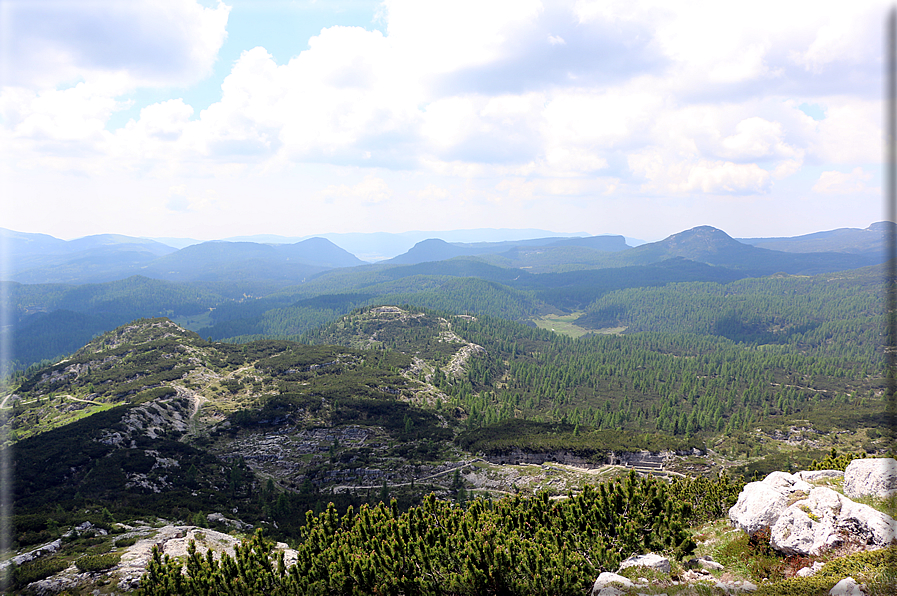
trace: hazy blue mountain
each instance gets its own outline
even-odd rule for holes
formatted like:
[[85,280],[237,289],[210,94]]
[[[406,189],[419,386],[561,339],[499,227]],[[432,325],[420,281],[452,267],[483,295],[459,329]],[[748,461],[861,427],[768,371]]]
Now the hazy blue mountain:
[[401,233],[330,233],[317,235],[328,239],[364,260],[371,262],[378,262],[398,256],[408,251],[416,244],[424,240],[437,238],[449,243],[480,243],[515,242],[534,238],[587,236],[587,233],[562,233],[536,229],[498,229],[485,228],[481,229],[438,231],[413,231]]
[[311,276],[329,269],[364,264],[359,259],[323,238],[313,238],[295,244],[275,245],[244,242],[208,242],[187,247],[153,262],[146,267],[142,274],[171,281],[220,281],[244,279],[262,279],[292,283],[299,283]]
[[779,272],[794,274],[811,274],[857,268],[881,262],[877,255],[850,254],[833,252],[807,253],[790,253],[751,246],[735,240],[721,230],[708,226],[700,226],[670,236],[662,241],[646,244],[612,256],[618,265],[649,264],[676,257],[681,257],[698,262],[741,270],[755,277]]
[[432,238],[419,242],[407,252],[384,262],[394,264],[411,264],[449,259],[461,256],[504,255],[509,261],[506,265],[511,267],[520,266],[520,252],[541,247],[577,247],[604,252],[616,252],[629,249],[624,237],[607,235],[569,238],[547,237],[495,242],[486,242],[466,243],[454,242],[450,243],[438,238]]
[[842,228],[792,237],[754,238],[748,238],[738,239],[740,242],[761,248],[796,253],[827,252],[837,252],[857,254],[868,254],[886,251],[887,243],[887,233],[894,234],[896,225],[892,222],[876,222],[864,229],[852,228]]
[[472,256],[478,254],[475,249],[465,248],[452,244],[437,238],[431,238],[417,243],[408,252],[388,260],[384,263],[395,264],[414,264],[445,260],[460,256]]
[[288,258],[302,260],[308,264],[329,267],[350,267],[364,264],[366,263],[353,254],[341,248],[327,239],[319,237],[315,237],[292,244],[282,245],[275,245],[274,248],[281,254],[286,254]]
[[190,246],[155,261],[146,267],[143,274],[151,277],[172,281],[222,281],[227,279],[260,278],[279,280],[298,283],[307,277],[327,269],[310,265],[298,259],[290,261],[287,255],[279,253],[275,246],[244,242],[227,242],[215,241]]
[[41,234],[32,234],[3,230],[8,269],[5,274],[6,279],[27,283],[86,283],[110,281],[132,275],[154,260],[175,251],[173,248],[152,240],[113,234],[94,235],[68,241]]
[[8,250],[12,254],[56,254],[65,251],[66,241],[44,234],[28,233],[15,231],[4,228],[0,228],[0,237],[2,237],[4,244],[4,250]]
[[603,235],[599,236],[594,236],[560,239],[550,243],[550,246],[573,246],[589,248],[598,251],[615,252],[627,250],[631,247],[627,242],[625,237],[617,235]]
[[175,281],[225,281],[269,279],[282,282],[298,283],[309,276],[331,268],[355,266],[365,262],[323,238],[313,238],[292,244],[273,245],[219,242],[193,244],[179,250],[155,240],[112,234],[95,235],[67,241],[44,235],[2,230],[8,259],[7,280],[30,284],[53,283],[99,283],[121,279],[137,274]]
[[164,237],[152,237],[151,239],[176,249],[180,249],[189,246],[202,243],[204,241],[190,238]]

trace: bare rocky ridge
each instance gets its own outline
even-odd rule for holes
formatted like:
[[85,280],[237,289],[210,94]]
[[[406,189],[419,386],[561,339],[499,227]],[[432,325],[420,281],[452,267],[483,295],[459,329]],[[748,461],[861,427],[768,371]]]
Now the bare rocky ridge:
[[[169,556],[176,559],[187,557],[188,545],[193,541],[201,554],[210,549],[217,560],[224,553],[234,557],[236,546],[241,543],[243,536],[232,535],[201,527],[166,523],[160,526],[157,522],[154,526],[137,524],[133,526],[121,524],[120,529],[126,530],[116,539],[137,538],[133,545],[118,550],[121,556],[119,563],[113,567],[99,572],[80,572],[74,564],[61,572],[46,579],[31,583],[26,587],[30,592],[43,596],[58,594],[62,592],[88,588],[97,585],[105,586],[103,593],[119,594],[132,592],[136,590],[151,558],[153,548],[157,546],[163,556]],[[59,547],[61,539],[32,551],[26,555],[12,560],[18,564],[55,552]],[[296,552],[283,543],[277,543],[274,551],[283,551],[287,566],[296,561]],[[85,532],[91,528],[82,528]]]

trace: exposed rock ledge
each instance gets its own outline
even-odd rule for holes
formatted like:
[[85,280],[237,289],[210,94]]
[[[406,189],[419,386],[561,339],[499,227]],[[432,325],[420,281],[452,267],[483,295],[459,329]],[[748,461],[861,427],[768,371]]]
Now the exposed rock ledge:
[[[881,548],[897,541],[897,522],[890,516],[864,504],[858,503],[826,486],[815,486],[809,482],[840,476],[835,470],[826,473],[802,472],[793,475],[782,472],[773,472],[762,481],[747,484],[728,514],[732,524],[752,535],[764,529],[770,529],[770,546],[783,553],[816,556],[834,548],[843,546],[858,550],[867,550]],[[845,493],[849,485],[851,494],[859,496],[876,496],[893,493],[897,476],[893,474],[897,460],[881,458],[877,460],[856,460],[849,465],[845,474]]]

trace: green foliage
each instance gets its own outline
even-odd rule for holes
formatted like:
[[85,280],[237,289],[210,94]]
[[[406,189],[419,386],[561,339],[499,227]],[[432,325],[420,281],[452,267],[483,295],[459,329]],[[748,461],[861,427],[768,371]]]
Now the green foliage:
[[133,536],[129,537],[125,537],[117,539],[113,543],[115,547],[123,548],[131,546],[135,544],[138,540],[138,536]]
[[676,478],[671,482],[669,490],[670,497],[678,501],[689,504],[691,513],[688,520],[691,525],[699,524],[725,517],[731,507],[735,505],[745,484],[742,479],[733,479],[724,474],[711,480],[702,476],[694,478]]
[[746,533],[740,531],[735,538],[721,548],[719,561],[724,565],[740,568],[744,567],[751,577],[753,581],[758,583],[764,580],[775,581],[784,578],[784,558],[770,547],[770,530],[766,528],[750,536]]
[[111,568],[118,564],[122,556],[117,553],[107,553],[105,554],[91,554],[80,557],[75,562],[76,567],[83,572],[96,572]]
[[12,571],[11,584],[15,589],[21,588],[30,583],[44,579],[61,571],[68,567],[68,563],[64,559],[56,557],[49,557],[34,560],[14,567]]
[[813,460],[812,464],[806,469],[811,470],[836,470],[845,471],[850,462],[856,459],[863,459],[867,457],[867,453],[845,453],[839,455],[836,449],[832,448],[831,452],[823,459],[820,461]]
[[856,553],[828,561],[813,576],[805,578],[796,577],[770,583],[760,584],[757,592],[758,596],[825,596],[837,582],[846,577],[852,577],[859,583],[865,584],[867,589],[866,593],[882,596],[897,593],[897,577],[893,574],[897,566],[897,545],[878,550]]
[[494,501],[476,500],[463,508],[428,496],[422,505],[400,513],[395,505],[362,506],[356,514],[351,508],[341,519],[332,505],[318,516],[309,515],[301,533],[297,565],[285,570],[281,559],[271,560],[271,544],[258,534],[238,549],[235,559],[203,557],[191,547],[184,575],[179,564],[155,552],[140,589],[145,596],[167,593],[210,594],[225,585],[234,587],[234,594],[581,594],[600,570],[615,569],[621,560],[633,553],[664,551],[680,557],[690,554],[695,547],[683,523],[689,509],[668,497],[666,484],[654,479],[641,479],[633,474],[625,479],[586,490],[563,501],[551,503],[545,494],[529,499],[517,497]]
[[542,453],[556,451],[568,451],[596,462],[602,462],[610,452],[631,452],[646,450],[655,452],[663,450],[684,450],[700,446],[698,441],[688,441],[658,433],[647,434],[609,429],[601,430],[575,426],[568,423],[554,423],[512,419],[461,433],[457,439],[459,446],[468,451],[476,453],[480,452],[490,455],[506,454],[515,449],[533,453]]

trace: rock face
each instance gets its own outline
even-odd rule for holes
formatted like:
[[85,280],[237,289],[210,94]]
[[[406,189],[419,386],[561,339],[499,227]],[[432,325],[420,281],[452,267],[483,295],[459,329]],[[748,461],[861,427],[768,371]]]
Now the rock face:
[[850,499],[826,487],[816,487],[811,490],[807,498],[794,503],[781,513],[771,528],[770,545],[783,553],[817,556],[830,549],[848,542],[863,549],[884,547],[891,543],[897,534],[897,526],[892,518],[866,505],[856,503]]
[[844,494],[852,499],[869,496],[877,498],[886,498],[897,494],[897,460],[890,458],[871,458],[854,460],[848,464],[844,474]]
[[13,557],[6,561],[0,562],[0,573],[11,564],[17,565],[21,565],[43,556],[55,553],[61,547],[62,541],[59,539],[32,550],[26,553]]
[[[816,487],[801,479],[804,473],[792,475],[782,472],[773,472],[762,481],[746,484],[737,502],[728,513],[733,525],[752,535],[765,528],[770,528],[770,545],[783,553],[816,556],[832,548],[846,544],[863,549],[879,548],[892,543],[897,537],[897,524],[893,518],[866,505],[857,503],[827,487]],[[815,480],[838,476],[813,474],[804,476]],[[881,481],[860,483],[864,486],[881,486]],[[888,467],[877,464],[869,467],[875,470]],[[876,477],[887,477],[885,472]],[[862,476],[868,479],[872,473]]]
[[781,514],[793,501],[809,494],[813,487],[807,482],[794,475],[783,472],[772,472],[763,481],[749,483],[745,486],[736,503],[729,511],[729,518],[733,525],[753,536],[756,532],[772,526]]

